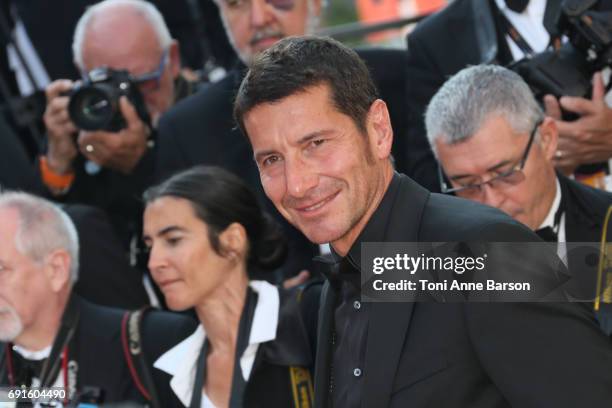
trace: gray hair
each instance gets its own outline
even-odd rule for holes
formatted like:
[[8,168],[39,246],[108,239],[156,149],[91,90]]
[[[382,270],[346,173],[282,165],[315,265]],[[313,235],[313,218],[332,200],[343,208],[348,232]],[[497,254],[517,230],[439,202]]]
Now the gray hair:
[[0,209],[15,209],[19,214],[18,230],[15,236],[15,245],[18,251],[36,262],[42,262],[47,255],[56,250],[61,249],[66,250],[71,258],[70,273],[72,283],[77,282],[79,266],[79,244],[77,231],[73,223],[66,213],[56,205],[42,198],[25,193],[5,191],[0,193]]
[[126,6],[132,8],[135,13],[143,17],[150,25],[157,35],[160,46],[162,50],[168,49],[172,42],[172,38],[163,17],[156,7],[147,1],[141,0],[106,0],[89,7],[80,18],[75,29],[72,45],[72,49],[75,63],[80,70],[84,70],[83,53],[83,44],[87,28],[88,28],[95,17],[110,8],[117,6]]
[[436,157],[435,141],[440,137],[445,143],[452,144],[468,139],[473,136],[492,115],[500,115],[506,120],[514,131],[518,133],[525,133],[530,132],[535,124],[544,117],[544,113],[534,97],[529,87],[518,74],[508,69],[493,65],[478,65],[463,69],[444,83],[429,103],[425,116],[425,123],[428,141]]

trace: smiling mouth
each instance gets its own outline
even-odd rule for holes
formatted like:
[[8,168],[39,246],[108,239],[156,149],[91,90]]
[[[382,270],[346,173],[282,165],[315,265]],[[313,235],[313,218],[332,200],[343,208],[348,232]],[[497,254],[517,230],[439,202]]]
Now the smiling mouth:
[[334,193],[320,201],[317,202],[311,205],[297,208],[295,209],[300,213],[305,215],[309,215],[316,212],[318,210],[319,210],[334,199],[339,193],[339,191],[335,193]]

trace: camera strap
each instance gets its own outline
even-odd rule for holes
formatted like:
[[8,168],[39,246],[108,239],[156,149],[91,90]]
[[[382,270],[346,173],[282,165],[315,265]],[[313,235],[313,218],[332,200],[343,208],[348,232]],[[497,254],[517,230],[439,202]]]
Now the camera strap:
[[65,386],[68,387],[66,370],[68,365],[68,346],[74,335],[80,316],[80,312],[75,297],[71,296],[65,310],[60,328],[53,345],[48,359],[44,363],[41,373],[41,387],[50,387],[55,381],[59,372],[60,368],[64,368],[64,378]]
[[528,43],[525,39],[502,11],[496,6],[494,8],[501,26],[503,32],[505,32],[510,38],[521,50],[525,55],[525,57],[532,57],[535,53],[532,47]]
[[135,385],[139,391],[150,403],[153,408],[160,408],[160,402],[151,372],[149,362],[147,361],[142,342],[143,337],[142,332],[142,322],[146,314],[151,307],[147,306],[138,310],[125,312],[122,320],[121,331],[122,346],[127,365]]

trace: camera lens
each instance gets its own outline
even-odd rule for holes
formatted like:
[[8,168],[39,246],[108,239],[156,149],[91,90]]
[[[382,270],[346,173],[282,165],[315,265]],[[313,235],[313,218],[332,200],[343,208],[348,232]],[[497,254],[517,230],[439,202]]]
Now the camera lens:
[[72,120],[78,128],[86,130],[94,130],[105,129],[112,120],[117,109],[117,97],[111,88],[100,84],[94,86],[84,86],[74,91],[73,95],[71,96],[68,108],[69,114]]

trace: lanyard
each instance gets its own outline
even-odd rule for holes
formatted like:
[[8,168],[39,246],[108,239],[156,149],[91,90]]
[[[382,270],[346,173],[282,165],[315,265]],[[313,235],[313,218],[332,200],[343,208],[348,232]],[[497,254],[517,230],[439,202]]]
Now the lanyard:
[[[243,401],[244,391],[246,387],[246,382],[243,378],[239,360],[248,346],[252,322],[257,301],[257,294],[249,287],[247,290],[246,299],[240,319],[234,362],[233,378],[232,383],[229,407],[243,407]],[[206,361],[210,345],[208,339],[206,339],[200,352],[197,363],[196,375],[191,399],[190,408],[200,408],[201,405],[202,391],[207,372]]]
[[[54,383],[61,370],[64,386],[67,390],[66,397],[74,395],[76,384],[69,383],[69,345],[75,333],[80,314],[76,300],[72,295],[67,304],[58,333],[55,339],[49,357],[44,361],[40,374],[41,388],[51,387]],[[6,357],[6,367],[10,386],[16,386],[17,378],[17,373],[12,354],[12,343],[7,343],[5,351]]]

